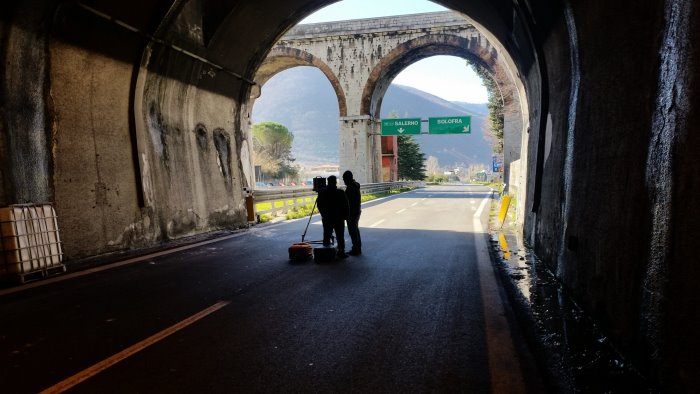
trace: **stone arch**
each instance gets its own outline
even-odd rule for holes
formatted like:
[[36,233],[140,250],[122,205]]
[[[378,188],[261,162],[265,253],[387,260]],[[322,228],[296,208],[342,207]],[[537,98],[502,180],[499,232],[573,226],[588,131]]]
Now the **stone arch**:
[[[307,52],[298,49],[286,47],[275,47],[269,54],[256,73],[255,80],[261,88],[268,80],[278,73],[287,69],[299,66],[310,66],[318,68],[327,78],[335,92],[338,102],[340,116],[347,116],[347,106],[345,93],[338,78],[328,65],[317,57]],[[258,90],[256,96],[260,95]]]
[[[467,38],[448,34],[430,34],[406,42],[398,46],[384,56],[372,70],[363,90],[360,110],[362,114],[368,114],[373,117],[379,117],[383,97],[391,82],[403,69],[418,61],[432,56],[443,55],[451,55],[470,60],[483,65],[492,72],[502,67],[498,61],[498,52],[482,36],[475,36]],[[499,85],[503,86],[507,81],[498,81]]]

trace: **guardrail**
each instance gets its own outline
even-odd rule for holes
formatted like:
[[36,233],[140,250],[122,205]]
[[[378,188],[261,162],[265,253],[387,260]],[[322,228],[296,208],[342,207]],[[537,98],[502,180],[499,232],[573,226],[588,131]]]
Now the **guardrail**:
[[[299,187],[270,190],[266,190],[258,189],[252,190],[252,197],[255,204],[263,202],[271,202],[271,209],[261,210],[256,209],[253,217],[258,218],[258,215],[269,214],[276,216],[281,213],[286,214],[290,209],[314,203],[317,193],[310,187]],[[361,194],[365,195],[386,192],[393,190],[397,190],[406,187],[424,187],[425,183],[416,181],[403,181],[401,182],[396,182],[374,183],[361,185]],[[275,202],[282,202],[282,206],[276,206]],[[339,186],[343,190],[346,186]]]

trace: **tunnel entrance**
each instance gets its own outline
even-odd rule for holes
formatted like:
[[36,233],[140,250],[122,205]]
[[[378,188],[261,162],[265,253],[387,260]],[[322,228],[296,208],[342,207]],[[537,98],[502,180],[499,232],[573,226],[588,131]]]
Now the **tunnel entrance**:
[[[449,11],[429,14],[405,15],[396,17],[374,18],[296,26],[279,40],[259,69],[256,79],[264,82],[277,72],[294,64],[314,65],[324,73],[334,88],[340,111],[339,167],[352,170],[363,183],[389,181],[398,179],[396,138],[380,137],[381,129],[379,125],[382,99],[392,81],[403,69],[416,62],[433,56],[446,55],[458,56],[479,65],[497,81],[502,102],[508,101],[508,155],[502,168],[507,168],[505,176],[509,178],[510,164],[521,157],[524,111],[527,106],[522,102],[517,82],[512,79],[507,63],[480,33],[462,17]],[[487,165],[490,171],[492,158],[482,159],[479,164]],[[258,91],[254,90],[253,101]]]

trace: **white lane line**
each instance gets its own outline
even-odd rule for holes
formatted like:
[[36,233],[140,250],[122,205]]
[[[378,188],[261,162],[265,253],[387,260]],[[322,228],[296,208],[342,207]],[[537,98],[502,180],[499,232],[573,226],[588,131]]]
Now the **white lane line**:
[[421,201],[424,201],[428,198],[422,198]]
[[402,209],[396,212],[396,214],[399,214],[404,212],[405,211],[406,211],[405,207],[404,209]]
[[378,221],[369,226],[370,227],[375,227],[384,222],[385,220],[386,219],[382,219]]
[[480,218],[484,210],[486,205],[489,201],[491,199],[485,198],[484,198],[481,203],[477,211],[474,216],[475,231],[483,233],[483,226],[482,226]]
[[470,200],[470,204],[476,205],[475,204],[477,203],[473,200]]
[[489,198],[484,198],[473,218],[474,231],[482,304],[485,322],[487,348],[492,392],[521,392],[525,386],[521,368],[513,344],[509,325],[505,316],[505,311],[491,262],[486,238],[487,234],[482,224],[481,217]]
[[413,202],[415,203],[411,204],[412,207],[418,205],[418,202]]

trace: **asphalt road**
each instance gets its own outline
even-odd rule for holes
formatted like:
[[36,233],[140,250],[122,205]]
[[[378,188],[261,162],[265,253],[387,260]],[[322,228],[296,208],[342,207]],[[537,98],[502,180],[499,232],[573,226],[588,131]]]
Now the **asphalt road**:
[[[328,264],[290,264],[286,248],[299,241],[306,219],[255,228],[223,240],[70,279],[0,295],[0,391],[10,393],[70,390],[77,393],[244,392],[393,392],[522,392],[533,384],[523,371],[517,336],[513,334],[486,250],[486,224],[490,192],[480,186],[446,186],[421,189],[364,205],[360,223],[364,255]],[[321,239],[321,226],[316,216],[310,225],[308,239]]]

